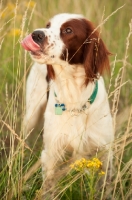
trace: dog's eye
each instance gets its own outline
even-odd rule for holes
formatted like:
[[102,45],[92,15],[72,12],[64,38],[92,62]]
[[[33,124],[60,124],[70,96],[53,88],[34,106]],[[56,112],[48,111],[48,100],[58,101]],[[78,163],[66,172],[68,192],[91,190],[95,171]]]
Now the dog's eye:
[[69,34],[73,32],[71,28],[67,27],[69,28],[66,28],[65,30],[61,31],[66,34]]
[[46,28],[50,28],[51,24],[50,21],[48,24],[47,22]]
[[64,31],[69,34],[70,33],[72,33],[72,29],[70,28],[68,28]]

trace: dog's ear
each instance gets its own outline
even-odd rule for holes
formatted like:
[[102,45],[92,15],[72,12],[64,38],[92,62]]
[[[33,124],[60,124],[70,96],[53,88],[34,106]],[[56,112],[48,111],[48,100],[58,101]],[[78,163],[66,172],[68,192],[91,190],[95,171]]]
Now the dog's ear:
[[98,75],[102,75],[105,70],[110,71],[109,56],[111,54],[107,49],[104,43],[100,37],[99,33],[89,21],[85,20],[86,25],[87,23],[88,36],[85,42],[84,43],[84,66],[86,74],[86,82],[85,80],[86,86],[90,80],[91,81],[92,81],[98,77]]

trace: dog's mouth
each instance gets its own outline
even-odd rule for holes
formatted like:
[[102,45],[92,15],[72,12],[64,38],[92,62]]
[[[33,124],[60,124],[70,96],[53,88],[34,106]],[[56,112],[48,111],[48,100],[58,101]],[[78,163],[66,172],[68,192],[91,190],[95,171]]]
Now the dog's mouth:
[[22,46],[25,50],[30,51],[33,56],[40,56],[40,55],[42,52],[42,50],[39,44],[36,43],[33,39],[31,34],[29,34],[29,35],[25,37],[21,43]]

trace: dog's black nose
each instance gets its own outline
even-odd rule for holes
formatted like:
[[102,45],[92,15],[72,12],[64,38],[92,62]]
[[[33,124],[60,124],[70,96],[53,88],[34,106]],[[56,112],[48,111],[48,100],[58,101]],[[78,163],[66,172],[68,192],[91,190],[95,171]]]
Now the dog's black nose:
[[36,30],[36,32],[35,30],[32,34],[32,37],[34,41],[35,42],[39,44],[42,43],[45,37],[45,35],[43,31]]

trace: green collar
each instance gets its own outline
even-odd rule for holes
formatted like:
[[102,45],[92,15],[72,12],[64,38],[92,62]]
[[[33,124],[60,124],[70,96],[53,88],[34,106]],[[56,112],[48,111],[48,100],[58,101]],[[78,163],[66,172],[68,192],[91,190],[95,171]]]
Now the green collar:
[[[97,95],[98,89],[98,81],[96,79],[95,84],[95,86],[93,92],[88,100],[88,101],[91,105],[94,101]],[[57,97],[57,95],[54,91],[54,96]]]
[[[88,102],[91,104],[94,102],[97,95],[98,89],[98,82],[96,79],[95,84],[95,86],[93,91],[90,97],[87,101]],[[62,103],[61,105],[59,102],[55,104],[55,108],[57,112],[56,113],[58,112],[60,116],[60,112],[62,115],[62,111],[63,111],[67,110],[65,106],[66,105]],[[87,109],[87,104],[86,106],[87,103],[83,105],[81,110],[76,109],[78,110],[74,109],[74,111],[80,112],[81,111],[85,111],[83,110]],[[57,99],[57,95],[54,91],[54,95]]]
[[88,100],[88,103],[89,101],[91,105],[94,101],[97,95],[98,89],[98,81],[96,79],[95,84],[95,86],[93,92]]

